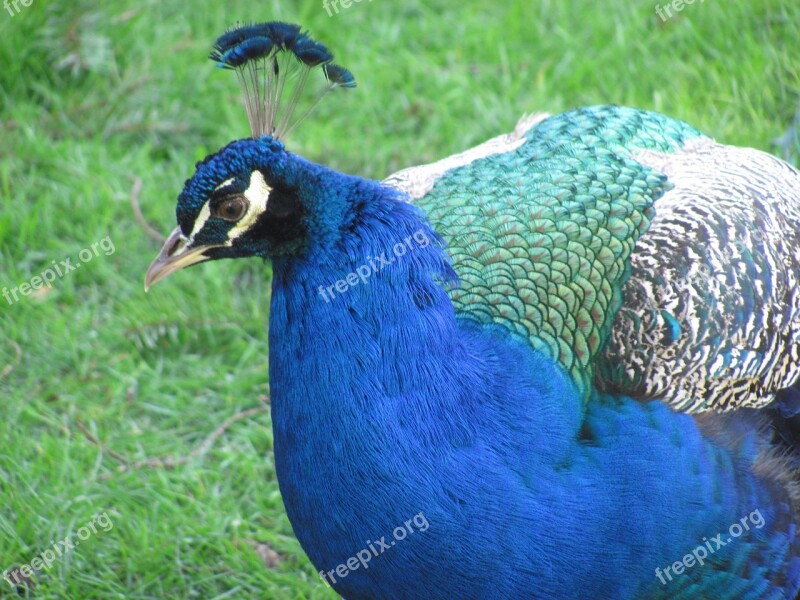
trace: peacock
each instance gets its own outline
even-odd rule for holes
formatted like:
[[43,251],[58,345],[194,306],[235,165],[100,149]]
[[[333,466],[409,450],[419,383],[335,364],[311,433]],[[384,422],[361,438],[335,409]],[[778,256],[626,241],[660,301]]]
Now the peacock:
[[[355,77],[298,25],[270,22],[236,26],[218,38],[210,56],[219,67],[234,71],[242,84],[252,137],[235,141],[199,162],[177,199],[177,226],[145,275],[145,289],[184,266],[226,258],[260,257],[272,263],[272,288],[269,315],[269,377],[276,472],[285,508],[297,538],[322,579],[348,600],[389,598],[684,599],[792,599],[800,589],[800,493],[796,442],[800,436],[800,288],[800,172],[762,151],[721,145],[689,125],[658,113],[618,106],[595,106],[523,117],[512,132],[435,163],[404,169],[381,182],[341,173],[293,154],[283,141],[326,92],[354,88]],[[319,93],[305,93],[316,80]]]

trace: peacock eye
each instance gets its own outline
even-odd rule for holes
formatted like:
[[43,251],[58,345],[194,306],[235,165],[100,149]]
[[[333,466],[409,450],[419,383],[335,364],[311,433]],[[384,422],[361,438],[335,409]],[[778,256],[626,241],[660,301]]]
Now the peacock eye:
[[212,216],[220,218],[229,221],[237,221],[241,219],[247,210],[248,206],[247,200],[241,196],[233,196],[225,199],[218,203],[212,210]]

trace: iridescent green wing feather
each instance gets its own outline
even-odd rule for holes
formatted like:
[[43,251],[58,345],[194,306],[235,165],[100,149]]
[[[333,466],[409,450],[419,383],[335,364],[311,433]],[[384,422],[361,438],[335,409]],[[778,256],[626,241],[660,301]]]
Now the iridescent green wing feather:
[[521,125],[515,134],[499,137],[472,151],[434,164],[403,171],[387,179],[387,183],[408,192],[411,199],[425,211],[438,233],[444,238],[461,282],[449,292],[458,315],[486,324],[498,324],[528,339],[533,346],[560,361],[587,395],[592,377],[592,364],[608,338],[613,318],[621,303],[621,289],[630,272],[629,259],[638,238],[646,232],[654,213],[653,204],[670,186],[665,176],[637,162],[632,155],[643,149],[672,153],[700,133],[684,124],[654,113],[603,105],[572,111],[554,117],[535,119],[532,126]]

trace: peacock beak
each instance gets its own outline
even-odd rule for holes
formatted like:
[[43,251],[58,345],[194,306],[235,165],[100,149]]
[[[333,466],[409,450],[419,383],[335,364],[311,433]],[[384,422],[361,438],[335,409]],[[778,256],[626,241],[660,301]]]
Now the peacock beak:
[[205,251],[219,246],[213,245],[203,245],[195,247],[189,247],[187,238],[182,233],[180,227],[176,227],[166,240],[160,252],[150,265],[145,276],[144,286],[145,292],[153,285],[174,272],[189,266],[210,259],[204,255]]

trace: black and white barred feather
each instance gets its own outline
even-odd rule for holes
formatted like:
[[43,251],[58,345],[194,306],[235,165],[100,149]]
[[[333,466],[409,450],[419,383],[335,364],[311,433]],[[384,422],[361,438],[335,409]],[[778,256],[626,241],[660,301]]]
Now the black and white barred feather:
[[676,153],[638,152],[637,160],[667,175],[674,188],[655,203],[656,213],[648,231],[638,242],[631,259],[631,275],[623,289],[624,303],[615,318],[611,338],[601,358],[597,376],[600,388],[625,393],[638,398],[661,398],[678,410],[692,412],[766,406],[778,391],[794,384],[800,374],[800,289],[797,284],[800,271],[800,173],[785,162],[760,151],[717,144],[708,138],[698,138]]

